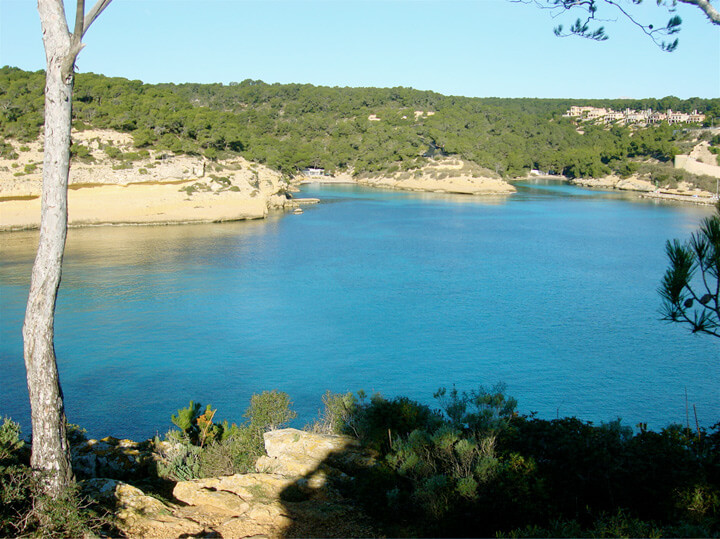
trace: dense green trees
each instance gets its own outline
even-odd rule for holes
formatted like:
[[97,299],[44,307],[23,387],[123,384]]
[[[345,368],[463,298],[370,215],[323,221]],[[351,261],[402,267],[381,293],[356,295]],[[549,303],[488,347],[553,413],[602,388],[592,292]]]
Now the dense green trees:
[[[78,74],[75,92],[74,117],[75,127],[109,128],[131,133],[136,146],[218,158],[225,152],[238,153],[290,175],[310,165],[332,171],[352,168],[357,172],[379,172],[391,168],[413,169],[423,164],[423,154],[453,154],[508,177],[522,175],[531,169],[562,172],[569,176],[596,176],[628,170],[628,160],[651,157],[665,162],[675,155],[677,131],[667,125],[638,129],[585,125],[581,129],[562,114],[574,103],[615,108],[699,110],[710,115],[720,115],[720,99],[699,99],[591,100],[472,98],[449,96],[406,88],[334,88],[295,84],[267,84],[261,81],[247,80],[226,86],[221,84],[150,84],[93,74]],[[43,120],[43,72],[30,73],[7,67],[0,69],[0,134],[27,141],[36,138]]]

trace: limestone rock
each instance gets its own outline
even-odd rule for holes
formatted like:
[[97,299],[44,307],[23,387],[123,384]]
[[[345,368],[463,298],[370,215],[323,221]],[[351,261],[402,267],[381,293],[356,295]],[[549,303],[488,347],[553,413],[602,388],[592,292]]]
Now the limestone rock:
[[[88,479],[82,487],[88,496],[112,508],[116,516],[119,529],[128,537],[168,537],[206,536],[235,538],[261,536],[266,537],[311,536],[336,537],[374,535],[373,528],[368,518],[340,494],[335,481],[353,481],[347,474],[333,467],[351,462],[367,465],[374,462],[372,455],[365,453],[355,439],[349,437],[313,434],[290,428],[265,434],[265,443],[269,456],[263,458],[280,469],[283,473],[253,473],[178,482],[172,491],[177,503],[169,503],[148,495],[138,488],[114,479]],[[132,442],[113,439],[106,439],[86,445],[96,448],[96,453],[114,454],[121,448],[128,451],[138,449]]]
[[313,477],[308,480],[314,480],[318,486],[325,483],[325,477],[343,477],[355,470],[372,466],[375,461],[374,455],[363,449],[357,440],[348,436],[329,435],[312,433],[290,428],[265,433],[264,439],[267,457],[260,457],[256,463],[257,471],[275,473],[291,477]]
[[90,479],[83,484],[83,491],[90,497],[104,503],[115,507],[115,514],[119,528],[129,537],[168,538],[196,535],[206,532],[205,527],[193,520],[173,515],[173,507],[153,497],[147,495],[139,489],[123,482],[110,479]]
[[154,465],[151,441],[137,442],[109,437],[98,440],[90,439],[73,445],[71,449],[73,470],[80,478],[90,478],[99,477],[119,479],[143,478],[149,475]]
[[615,187],[620,190],[627,190],[645,192],[651,192],[656,189],[655,185],[649,181],[640,179],[636,176],[632,176],[632,177],[618,181]]

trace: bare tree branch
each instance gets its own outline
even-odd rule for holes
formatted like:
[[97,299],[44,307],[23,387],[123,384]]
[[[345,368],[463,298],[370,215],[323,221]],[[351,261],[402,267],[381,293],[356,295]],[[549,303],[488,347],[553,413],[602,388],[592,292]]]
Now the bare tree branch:
[[696,6],[705,13],[709,20],[714,24],[720,25],[720,12],[716,9],[711,4],[708,0],[677,0],[682,3]]
[[77,0],[75,24],[73,35],[73,41],[80,41],[84,32],[83,31],[84,13],[85,9],[84,4],[85,4],[84,0]]
[[83,47],[81,40],[83,33],[84,0],[77,0],[75,24],[73,33],[71,37],[70,49],[65,57],[63,61],[61,72],[64,81],[68,81],[74,72],[74,67],[77,56]]
[[97,0],[97,2],[90,11],[85,17],[84,22],[84,26],[83,35],[85,34],[91,25],[104,9],[110,4],[112,0]]

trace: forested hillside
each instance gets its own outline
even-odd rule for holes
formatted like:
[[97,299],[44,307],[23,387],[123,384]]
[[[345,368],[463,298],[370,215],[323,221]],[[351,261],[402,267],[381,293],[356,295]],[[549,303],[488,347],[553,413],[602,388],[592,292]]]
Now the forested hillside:
[[[381,172],[392,168],[413,169],[422,165],[426,156],[445,154],[458,156],[509,178],[525,174],[530,169],[561,172],[570,177],[598,177],[614,171],[625,176],[638,168],[634,162],[651,158],[665,163],[681,150],[683,133],[675,126],[662,125],[638,129],[615,125],[611,128],[582,124],[582,129],[562,115],[572,104],[627,108],[688,111],[696,109],[707,114],[709,118],[720,117],[720,99],[605,100],[471,98],[448,96],[405,88],[334,88],[295,84],[271,84],[250,80],[229,84],[145,84],[139,81],[80,73],[76,79],[74,114],[76,128],[108,128],[130,133],[137,148],[157,148],[177,153],[198,154],[213,160],[226,152],[239,153],[251,160],[261,162],[290,176],[311,165],[328,171]],[[21,140],[35,140],[42,127],[44,74],[7,67],[0,69],[0,135]]]

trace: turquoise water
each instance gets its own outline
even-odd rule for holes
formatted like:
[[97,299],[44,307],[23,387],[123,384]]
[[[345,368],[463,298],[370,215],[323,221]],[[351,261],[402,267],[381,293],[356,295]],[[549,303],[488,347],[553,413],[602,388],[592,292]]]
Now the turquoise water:
[[[630,426],[642,421],[657,430],[671,422],[685,422],[685,389],[702,426],[720,421],[720,342],[659,321],[657,287],[665,268],[664,242],[670,237],[686,237],[711,209],[661,204],[554,183],[521,184],[515,196],[489,199],[368,190],[354,186],[307,186],[303,194],[324,200],[301,215],[282,215],[260,222],[161,227],[102,227],[70,230],[56,321],[56,347],[69,419],[87,428],[91,436],[114,435],[142,439],[170,428],[169,415],[192,399],[217,406],[219,418],[240,421],[252,393],[275,388],[289,392],[302,425],[316,415],[323,391],[378,391],[389,396],[403,394],[431,404],[433,392],[442,385],[468,389],[503,381],[523,412],[535,411],[542,417],[573,415],[596,422],[621,418]],[[21,329],[36,235],[26,232],[0,235],[0,413],[20,420],[27,429],[29,415],[22,357]]]

